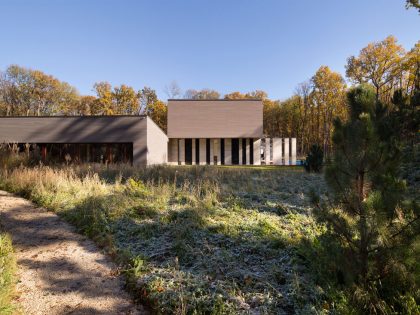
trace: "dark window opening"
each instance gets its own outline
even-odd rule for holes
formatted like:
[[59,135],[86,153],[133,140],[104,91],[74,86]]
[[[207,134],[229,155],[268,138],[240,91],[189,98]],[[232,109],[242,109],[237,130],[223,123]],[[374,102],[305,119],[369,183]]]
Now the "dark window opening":
[[210,158],[211,160],[210,151],[210,139],[206,139],[206,163],[209,164],[210,164]]
[[185,164],[188,165],[192,165],[192,139],[185,139]]
[[19,149],[27,150],[31,158],[42,160],[46,163],[64,163],[69,164],[92,163],[104,163],[108,164],[119,163],[133,163],[133,143],[33,143],[26,149],[26,144],[18,144]]
[[245,165],[246,165],[246,139],[242,139],[242,164]]
[[250,143],[250,147],[249,156],[250,165],[253,165],[254,163],[254,158],[253,154],[254,150],[254,146],[253,139],[251,138],[249,139]]
[[221,143],[220,141],[221,145],[221,164],[224,165],[225,163],[225,142],[224,140],[226,139],[220,139]]
[[236,139],[232,139],[232,164],[234,165],[238,165],[239,163],[239,139],[235,138]]
[[200,142],[199,140],[201,139],[195,139],[195,163],[198,165],[200,162]]

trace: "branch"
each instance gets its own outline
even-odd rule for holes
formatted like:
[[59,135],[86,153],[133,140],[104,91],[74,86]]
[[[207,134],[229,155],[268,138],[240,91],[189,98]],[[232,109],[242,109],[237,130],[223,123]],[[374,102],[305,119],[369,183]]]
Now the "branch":
[[396,233],[390,236],[392,237],[389,238],[393,238],[401,234],[402,233],[410,226],[420,218],[420,217],[415,217],[414,219],[409,222]]

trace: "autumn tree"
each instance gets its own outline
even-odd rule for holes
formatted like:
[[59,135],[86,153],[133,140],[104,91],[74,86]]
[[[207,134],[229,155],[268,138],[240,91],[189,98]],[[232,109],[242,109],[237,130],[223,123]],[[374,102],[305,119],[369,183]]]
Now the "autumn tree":
[[157,100],[150,107],[149,115],[152,120],[164,131],[166,132],[167,130],[167,106],[163,101]]
[[152,89],[149,87],[145,87],[139,91],[140,101],[140,103],[139,114],[143,114],[148,115],[150,112],[150,107],[158,100],[157,96],[156,91]]
[[264,91],[260,90],[256,90],[254,91],[248,92],[243,94],[243,93],[237,91],[224,95],[224,99],[228,100],[245,99],[257,99],[264,100],[268,99],[268,94]]
[[414,8],[418,10],[420,14],[420,4],[419,0],[406,0],[406,7],[407,9],[412,8]]
[[140,101],[140,92],[136,92],[132,87],[123,84],[119,86],[112,87],[108,82],[99,82],[94,85],[94,90],[96,93],[97,98],[90,106],[92,115],[133,115],[138,114]]
[[209,89],[205,89],[199,90],[190,89],[185,92],[184,97],[187,99],[203,100],[210,99],[219,99],[220,97],[220,93],[214,90]]
[[112,91],[112,87],[110,83],[106,82],[99,82],[94,84],[93,88],[95,92],[97,97],[95,106],[98,110],[97,114],[102,115],[112,115],[116,114],[116,111],[114,107]]
[[412,49],[405,55],[403,63],[403,67],[407,74],[407,82],[406,86],[405,93],[412,96],[415,90],[420,90],[420,41],[418,41]]
[[401,88],[400,83],[403,57],[405,52],[402,46],[397,44],[396,38],[392,36],[388,36],[384,41],[369,43],[366,47],[361,50],[358,56],[352,56],[347,60],[346,71],[346,75],[352,82],[357,84],[368,83],[372,84],[375,88],[376,96],[378,100],[381,96],[389,101],[391,95],[396,88]]
[[314,108],[316,112],[316,133],[317,139],[316,143],[322,146],[324,152],[327,156],[332,144],[330,143],[333,126],[333,122],[335,118],[345,119],[346,115],[345,95],[346,87],[344,80],[339,73],[331,71],[328,66],[321,66],[314,75],[311,80],[312,86],[312,100]]
[[297,96],[299,116],[298,127],[297,125],[298,134],[297,138],[298,144],[298,150],[301,152],[308,152],[312,144],[315,143],[314,137],[315,133],[313,129],[314,123],[313,125],[314,117],[312,111],[313,106],[312,105],[311,91],[312,89],[310,80],[300,83],[296,89],[295,94]]
[[11,65],[4,72],[0,73],[0,103],[3,109],[5,115],[26,115],[24,116],[34,115],[38,116],[45,115],[52,115],[60,113],[66,113],[69,107],[77,103],[79,95],[76,89],[67,83],[61,81],[50,75],[45,74],[41,71],[24,68],[16,65]]
[[224,94],[224,99],[229,100],[234,100],[245,99],[246,97],[246,95],[241,93],[241,92],[236,91],[234,92],[229,93],[225,95]]
[[282,134],[281,121],[284,117],[281,116],[280,111],[280,101],[265,100],[263,103],[263,128],[264,134],[270,137],[278,137]]
[[259,90],[254,90],[256,91],[252,91],[245,94],[245,98],[252,99],[259,99],[263,100],[268,99],[268,95],[265,91]]
[[131,87],[123,84],[118,87],[114,87],[114,89],[112,94],[114,103],[115,103],[114,108],[115,106],[117,114],[134,115],[138,113],[140,94]]
[[95,107],[97,106],[96,97],[94,96],[89,95],[85,96],[81,96],[76,104],[68,110],[67,114],[70,115],[80,116],[95,115],[99,115],[99,109]]

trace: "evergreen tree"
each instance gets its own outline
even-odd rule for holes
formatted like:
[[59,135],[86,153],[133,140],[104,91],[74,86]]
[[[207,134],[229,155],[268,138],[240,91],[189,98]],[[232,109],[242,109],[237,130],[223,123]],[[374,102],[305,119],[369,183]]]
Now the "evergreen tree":
[[[331,201],[315,200],[317,206],[315,213],[318,220],[326,224],[329,230],[341,244],[341,257],[333,257],[345,263],[341,267],[340,273],[345,275],[347,283],[351,288],[351,299],[362,313],[388,313],[396,311],[404,313],[416,310],[419,296],[415,297],[416,279],[410,270],[413,266],[407,259],[419,245],[419,209],[416,204],[405,204],[402,198],[406,183],[398,178],[401,154],[399,136],[392,127],[390,109],[377,101],[375,90],[368,86],[360,86],[349,90],[348,95],[350,117],[346,124],[336,119],[333,138],[335,150],[332,161],[326,169],[325,175],[327,183],[334,195]],[[405,296],[411,303],[403,303]],[[412,246],[416,241],[418,246]]]
[[313,144],[309,152],[304,163],[305,170],[308,172],[321,172],[323,164],[323,162],[324,154],[322,149],[319,145],[315,144]]

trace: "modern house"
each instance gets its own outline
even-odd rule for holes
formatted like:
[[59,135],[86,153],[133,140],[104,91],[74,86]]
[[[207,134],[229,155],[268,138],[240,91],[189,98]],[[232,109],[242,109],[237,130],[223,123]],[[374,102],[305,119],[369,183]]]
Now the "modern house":
[[228,165],[234,164],[241,165],[260,165],[260,140],[263,136],[263,106],[261,100],[248,99],[250,100],[168,100],[168,128],[169,146],[168,163],[173,164],[203,164]]
[[174,99],[168,101],[168,136],[148,116],[76,116],[22,117],[0,117],[0,143],[13,144],[22,150],[25,146],[38,152],[41,159],[54,158],[60,161],[116,163],[130,163],[136,165],[168,164],[177,165],[225,165],[296,164],[296,138],[280,138],[263,138],[263,105],[261,100],[254,99],[238,100],[184,100]]

